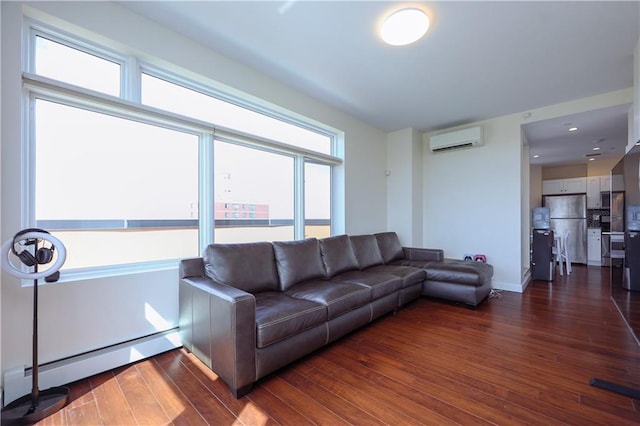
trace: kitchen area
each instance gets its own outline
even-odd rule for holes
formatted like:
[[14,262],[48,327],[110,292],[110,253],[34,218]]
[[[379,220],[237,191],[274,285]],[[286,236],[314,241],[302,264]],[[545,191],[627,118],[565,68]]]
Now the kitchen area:
[[[553,281],[555,273],[563,273],[555,267],[557,247],[566,246],[567,256],[572,264],[583,264],[589,267],[606,267],[610,269],[612,294],[630,296],[626,293],[640,293],[640,140],[630,151],[618,158],[611,159],[610,164],[601,162],[604,173],[593,173],[599,170],[594,167],[588,168],[584,165],[569,165],[547,166],[544,175],[553,179],[541,178],[540,183],[541,190],[532,211],[532,279]],[[589,176],[556,178],[553,173],[561,175],[585,173]],[[535,254],[536,249],[546,254]],[[546,234],[545,240],[540,234]]]
[[619,264],[624,257],[623,243],[619,249],[616,243],[623,239],[622,210],[624,206],[624,183],[621,175],[612,177],[611,171],[624,156],[629,139],[628,130],[630,104],[623,104],[539,121],[523,125],[523,130],[529,145],[530,177],[530,208],[546,207],[550,209],[550,228],[557,234],[567,234],[567,251],[572,264],[583,264],[592,267],[608,267]]
[[[542,180],[542,193],[540,205],[549,209],[550,228],[557,233],[567,234],[567,249],[571,262],[593,266],[609,266],[618,264],[624,256],[623,250],[615,250],[616,245],[622,238],[622,217],[621,213],[624,205],[623,181],[611,182],[611,175]],[[611,245],[614,241],[613,250]]]
[[581,177],[543,180],[541,198],[538,205],[532,209],[531,257],[532,271],[532,278],[536,280],[553,281],[557,272],[563,275],[563,269],[570,275],[573,264],[584,264],[592,266],[610,265],[610,250],[607,242],[610,238],[610,201],[611,197],[609,176]]

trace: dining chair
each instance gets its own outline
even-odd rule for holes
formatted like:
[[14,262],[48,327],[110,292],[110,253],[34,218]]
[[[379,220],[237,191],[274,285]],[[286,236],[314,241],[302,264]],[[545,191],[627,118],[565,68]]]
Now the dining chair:
[[565,229],[562,233],[554,232],[554,242],[553,253],[555,260],[558,264],[560,275],[564,275],[563,270],[566,269],[567,275],[570,275],[572,271],[571,265],[571,261],[569,253],[569,247],[568,243],[569,231]]

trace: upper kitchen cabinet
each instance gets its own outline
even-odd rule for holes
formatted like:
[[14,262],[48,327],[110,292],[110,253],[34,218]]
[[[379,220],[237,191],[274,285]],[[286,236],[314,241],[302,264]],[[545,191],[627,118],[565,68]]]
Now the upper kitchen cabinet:
[[601,180],[599,176],[593,177],[587,177],[587,208],[594,209],[598,209],[602,207],[601,198]]
[[604,208],[608,208],[608,206],[602,206],[602,192],[609,192],[611,189],[611,180],[610,176],[593,176],[587,178],[587,208],[596,209]]
[[544,180],[543,182],[542,189],[543,195],[572,194],[583,193],[587,193],[587,179],[583,177],[581,178],[555,179],[551,180]]

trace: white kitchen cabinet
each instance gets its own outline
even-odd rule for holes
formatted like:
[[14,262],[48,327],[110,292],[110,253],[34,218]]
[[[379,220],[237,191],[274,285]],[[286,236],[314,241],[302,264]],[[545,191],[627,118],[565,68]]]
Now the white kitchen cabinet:
[[557,179],[559,180],[547,180],[543,181],[542,190],[543,195],[550,195],[559,194],[563,193],[564,189],[564,184],[563,180]]
[[601,228],[589,228],[587,235],[587,265],[596,266],[601,266],[602,264]]
[[611,189],[611,177],[608,175],[604,176],[596,176],[587,178],[587,208],[595,209],[606,208],[602,204],[602,192],[609,192]]
[[575,178],[561,179],[547,180],[543,181],[542,190],[543,188],[543,195],[571,194],[586,193],[587,189],[587,179],[583,177],[581,178]]
[[601,180],[599,176],[593,177],[587,177],[587,208],[594,209],[598,209],[602,207],[601,202]]

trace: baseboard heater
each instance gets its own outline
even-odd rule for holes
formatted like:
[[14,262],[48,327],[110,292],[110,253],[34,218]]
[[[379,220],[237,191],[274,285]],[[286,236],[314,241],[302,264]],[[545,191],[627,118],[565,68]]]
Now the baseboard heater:
[[[39,365],[39,388],[43,390],[51,387],[64,385],[85,378],[153,356],[182,346],[178,328],[172,329],[106,347],[44,364]],[[22,396],[31,392],[32,384],[32,367],[24,367],[8,370],[4,375],[4,392],[2,404],[3,407]]]

